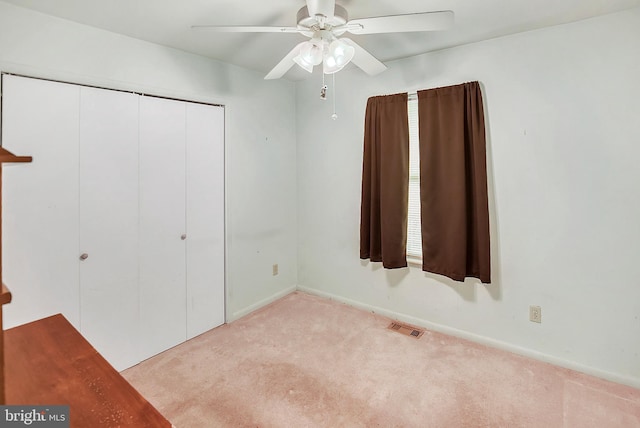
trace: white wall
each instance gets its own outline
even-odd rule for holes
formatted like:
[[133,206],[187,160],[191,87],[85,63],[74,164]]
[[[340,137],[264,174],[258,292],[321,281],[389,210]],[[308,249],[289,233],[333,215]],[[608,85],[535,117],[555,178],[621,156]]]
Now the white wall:
[[[227,283],[227,319],[231,320],[291,289],[297,284],[296,222],[296,181],[295,88],[293,83],[282,81],[265,82],[260,74],[183,52],[55,18],[0,2],[0,71],[118,89],[141,91],[152,94],[226,105]],[[6,284],[14,291],[14,299],[19,299],[19,285]],[[279,263],[279,276],[272,276],[272,263]]]
[[[390,69],[375,79],[355,69],[337,74],[339,120],[331,121],[331,101],[319,101],[320,75],[307,82],[263,81],[260,74],[175,50],[28,11],[0,1],[0,71],[217,103],[226,105],[227,217],[227,320],[232,320],[299,285],[305,288],[409,321],[492,344],[640,387],[640,274],[634,265],[640,252],[640,170],[636,165],[640,152],[640,104],[636,99],[640,92],[639,9],[585,21],[461,47],[390,63]],[[370,96],[454,84],[477,79],[483,84],[486,105],[494,282],[488,287],[471,281],[461,284],[412,268],[390,271],[359,261],[358,243],[363,122],[366,99]],[[528,322],[528,305],[542,305],[542,325]],[[271,277],[271,264],[279,263],[280,275]]]
[[[640,49],[640,9],[492,40],[392,62],[384,74],[367,78],[359,69],[346,70],[336,75],[338,121],[331,121],[331,101],[319,101],[320,77],[298,83],[299,277],[300,288],[420,324],[640,387],[640,169],[637,164],[640,157]],[[422,273],[419,267],[384,271],[378,263],[360,262],[358,246],[364,113],[367,97],[474,81],[482,82],[487,120],[493,283],[487,287],[471,279],[461,284],[436,275]],[[542,306],[542,324],[528,321],[528,305]]]

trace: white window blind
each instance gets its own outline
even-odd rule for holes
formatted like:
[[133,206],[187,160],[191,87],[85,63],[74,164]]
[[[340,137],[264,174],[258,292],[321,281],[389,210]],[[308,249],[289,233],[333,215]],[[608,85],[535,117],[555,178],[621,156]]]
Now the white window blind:
[[410,164],[409,169],[409,192],[408,215],[407,252],[407,257],[422,260],[422,248],[420,210],[420,173],[419,150],[418,111],[418,104],[417,97],[410,96],[408,102],[409,134],[410,140],[409,160]]

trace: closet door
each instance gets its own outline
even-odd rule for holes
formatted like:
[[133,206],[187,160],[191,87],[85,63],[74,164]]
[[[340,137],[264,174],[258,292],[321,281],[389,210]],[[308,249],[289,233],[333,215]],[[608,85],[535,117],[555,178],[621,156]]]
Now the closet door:
[[81,333],[119,372],[139,362],[138,355],[138,175],[138,96],[134,94],[82,87],[80,97],[80,227],[80,252],[86,256],[79,259],[80,275]]
[[187,280],[187,339],[191,338],[224,323],[224,281],[225,277],[224,216],[224,109],[221,107],[187,103],[187,128],[186,163],[187,167],[186,186],[186,213],[187,229],[186,252]]
[[185,233],[185,103],[152,97],[141,97],[140,102],[139,176],[140,242],[139,264],[140,282],[140,314],[141,360],[152,356],[186,340],[186,302]]
[[3,75],[2,116],[2,143],[5,148],[15,153],[33,156],[33,162],[16,167],[9,165],[3,166],[3,279],[13,292],[13,302],[5,307],[5,329],[61,312],[76,328],[80,328],[78,259],[78,168],[79,86],[7,75]]

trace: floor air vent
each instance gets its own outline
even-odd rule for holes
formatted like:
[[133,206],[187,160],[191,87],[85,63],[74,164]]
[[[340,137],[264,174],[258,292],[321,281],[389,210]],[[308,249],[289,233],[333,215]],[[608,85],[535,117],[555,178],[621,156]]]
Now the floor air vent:
[[408,325],[396,322],[392,322],[388,327],[390,329],[411,337],[418,338],[424,334],[424,330]]

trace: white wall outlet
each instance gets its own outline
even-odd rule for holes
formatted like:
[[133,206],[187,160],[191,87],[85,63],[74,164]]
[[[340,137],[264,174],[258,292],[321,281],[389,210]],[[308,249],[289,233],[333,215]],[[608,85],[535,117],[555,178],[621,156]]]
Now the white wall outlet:
[[530,306],[529,315],[531,323],[532,322],[542,323],[541,322],[541,307],[539,306]]
[[272,269],[272,275],[274,276],[278,275],[278,264],[273,264]]

